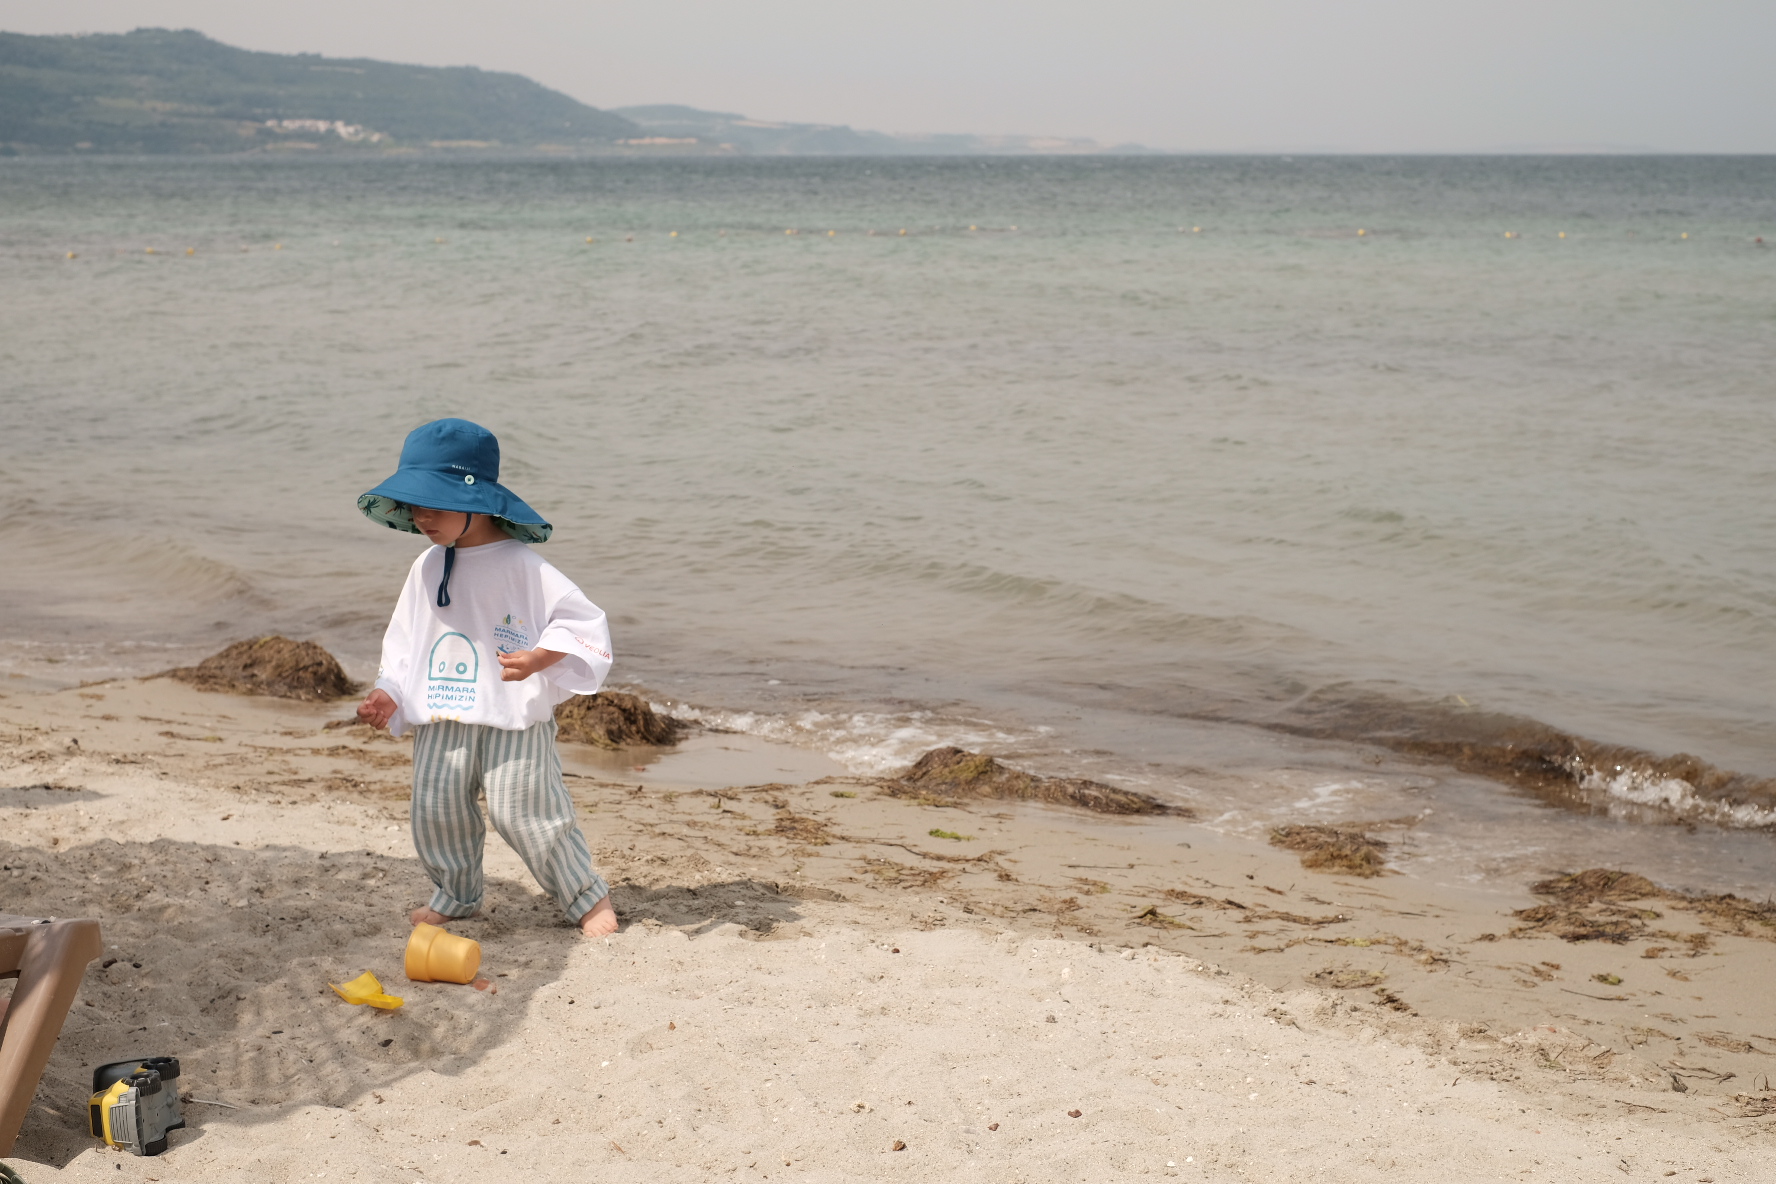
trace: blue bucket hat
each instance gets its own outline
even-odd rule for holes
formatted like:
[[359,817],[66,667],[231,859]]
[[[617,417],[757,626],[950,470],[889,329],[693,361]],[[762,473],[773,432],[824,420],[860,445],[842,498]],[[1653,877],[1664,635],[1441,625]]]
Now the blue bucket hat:
[[[494,433],[465,419],[445,418],[422,425],[407,435],[395,474],[357,499],[358,508],[369,518],[397,530],[422,534],[412,520],[412,507],[491,516],[509,536],[527,543],[544,543],[552,534],[552,526],[516,495],[498,483],[500,447]],[[449,605],[447,586],[455,551],[447,548],[445,580],[439,591],[439,606]]]

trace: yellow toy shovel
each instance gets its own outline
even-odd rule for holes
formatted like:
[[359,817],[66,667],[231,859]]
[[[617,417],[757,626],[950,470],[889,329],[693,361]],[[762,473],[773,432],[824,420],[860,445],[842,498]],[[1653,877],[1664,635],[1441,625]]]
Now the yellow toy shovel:
[[376,1008],[388,1010],[400,1008],[405,1000],[384,993],[381,983],[373,973],[367,971],[344,985],[328,984],[342,999],[353,1005],[368,1005]]

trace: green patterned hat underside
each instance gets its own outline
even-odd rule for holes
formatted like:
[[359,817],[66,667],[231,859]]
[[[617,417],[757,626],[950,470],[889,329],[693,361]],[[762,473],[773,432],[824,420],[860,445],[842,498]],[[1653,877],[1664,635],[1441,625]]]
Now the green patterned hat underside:
[[[358,499],[358,506],[365,516],[390,528],[416,534],[422,533],[414,523],[410,506],[391,498],[367,492]],[[535,524],[518,523],[497,515],[489,515],[508,536],[526,543],[536,544],[548,541],[553,528],[547,523]]]

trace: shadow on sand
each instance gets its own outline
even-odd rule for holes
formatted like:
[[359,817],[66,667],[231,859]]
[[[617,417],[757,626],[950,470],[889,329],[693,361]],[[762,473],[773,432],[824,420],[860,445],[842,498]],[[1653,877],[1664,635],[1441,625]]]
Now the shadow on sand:
[[[0,910],[24,914],[98,917],[107,953],[91,966],[14,1152],[17,1158],[61,1167],[90,1145],[85,1108],[93,1066],[130,1057],[171,1054],[181,1060],[188,1125],[174,1143],[189,1146],[210,1125],[274,1121],[292,1105],[356,1106],[403,1077],[427,1070],[452,1075],[470,1071],[485,1054],[516,1037],[536,993],[561,980],[578,938],[550,901],[526,883],[490,878],[483,914],[448,927],[483,944],[483,973],[495,989],[408,982],[402,969],[407,910],[430,889],[416,860],[355,851],[324,853],[293,847],[254,849],[159,840],[143,844],[106,840],[53,852],[0,842]],[[697,934],[734,922],[749,937],[765,938],[801,918],[797,902],[829,892],[726,877],[716,883],[647,885],[624,879],[612,887],[622,925],[669,926]],[[328,987],[370,970],[406,1005],[391,1012],[347,1005]]]

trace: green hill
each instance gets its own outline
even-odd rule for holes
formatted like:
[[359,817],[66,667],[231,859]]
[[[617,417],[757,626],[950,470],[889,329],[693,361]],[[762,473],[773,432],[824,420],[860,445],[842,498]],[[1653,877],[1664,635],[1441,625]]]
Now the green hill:
[[123,35],[37,36],[0,33],[0,152],[225,153],[278,148],[347,150],[449,144],[526,147],[548,144],[590,148],[639,134],[637,125],[516,75],[464,67],[442,68],[401,65],[370,60],[262,53],[232,48],[190,30],[139,29]]

